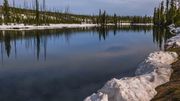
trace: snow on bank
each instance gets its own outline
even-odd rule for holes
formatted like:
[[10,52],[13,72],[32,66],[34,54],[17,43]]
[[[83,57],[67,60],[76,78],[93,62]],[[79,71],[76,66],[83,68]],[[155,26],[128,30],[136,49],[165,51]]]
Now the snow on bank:
[[177,35],[167,40],[166,45],[165,43],[165,47],[166,49],[173,48],[180,48],[180,34]]
[[69,28],[74,28],[89,27],[94,27],[99,25],[96,24],[56,24],[44,25],[40,26],[30,25],[26,25],[26,26],[23,24],[14,24],[16,25],[12,24],[10,25],[0,25],[0,30],[32,30],[39,29],[37,30],[46,29],[54,29]]
[[153,26],[155,24],[151,23],[132,23],[134,24],[130,24],[132,25],[145,26]]
[[172,34],[176,34],[180,33],[180,27],[177,27],[176,29],[175,24],[172,24],[168,26],[170,30],[171,35]]
[[[95,27],[100,25],[96,24],[58,24],[42,25],[38,26],[32,25],[16,24],[11,24],[9,25],[0,25],[0,30],[36,30],[36,29],[40,30],[45,29],[54,29],[69,28],[75,28],[90,27]],[[145,24],[141,23],[133,23],[135,24],[127,23],[120,23],[117,25],[128,26],[132,25],[136,25],[140,26],[138,25],[149,26],[154,24],[148,23]],[[110,24],[106,24],[109,25],[115,25],[112,23],[108,23]]]
[[115,78],[107,82],[103,88],[99,90],[97,94],[94,93],[94,94],[86,98],[84,101],[148,101],[152,99],[156,94],[157,93],[155,89],[156,87],[165,83],[169,81],[171,73],[172,73],[171,64],[177,60],[178,56],[175,52],[167,52],[159,51],[161,52],[157,52],[151,53],[145,61],[141,63],[139,67],[136,72],[136,76],[134,77],[130,77],[119,79],[115,79]]
[[[139,26],[153,26],[155,24],[151,23],[117,23],[117,25],[122,26],[132,26],[130,25]],[[116,25],[113,23],[108,23],[110,24],[106,24],[109,25]]]

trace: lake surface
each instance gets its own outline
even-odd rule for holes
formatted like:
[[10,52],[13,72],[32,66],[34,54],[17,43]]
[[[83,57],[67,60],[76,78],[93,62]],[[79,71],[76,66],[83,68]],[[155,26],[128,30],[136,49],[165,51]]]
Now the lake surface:
[[26,31],[0,31],[0,101],[82,101],[86,97],[90,95],[95,92],[103,86],[105,82],[115,77],[120,78],[127,76],[133,76],[138,64],[142,62],[148,55],[150,53],[157,50],[163,50],[164,41],[170,37],[166,30],[162,29],[158,29],[150,27],[134,26],[128,26],[114,27],[110,26],[106,28],[86,28],[70,29]]

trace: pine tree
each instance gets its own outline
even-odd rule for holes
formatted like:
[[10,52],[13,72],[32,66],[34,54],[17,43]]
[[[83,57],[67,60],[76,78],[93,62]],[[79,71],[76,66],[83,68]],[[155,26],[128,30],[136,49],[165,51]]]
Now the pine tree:
[[0,19],[0,25],[2,25],[3,21],[1,16]]
[[35,2],[36,6],[36,20],[35,18],[36,22],[36,25],[39,25],[39,14],[40,16],[39,11],[39,4],[38,0],[35,0],[36,4]]
[[180,9],[178,9],[178,11],[176,12],[178,12],[174,19],[174,21],[176,25],[180,26]]
[[161,2],[160,11],[160,24],[162,27],[165,23],[165,19],[164,8],[164,1]]
[[117,26],[117,16],[118,15],[114,14],[114,19],[113,17],[114,23],[114,25]]
[[43,20],[44,24],[47,24],[46,13],[46,2],[47,1],[43,0],[43,12],[44,12],[43,16]]
[[157,22],[157,10],[155,6],[154,11],[153,22],[156,26]]
[[169,21],[170,23],[174,23],[175,14],[176,10],[175,12],[176,9],[175,6],[174,2],[175,4],[174,0],[171,0],[170,7],[169,15],[170,17]]
[[106,11],[104,11],[102,15],[102,17],[101,20],[102,18],[101,26],[105,26],[106,24]]
[[102,14],[101,13],[101,8],[99,11],[98,21],[97,19],[97,24],[101,24],[102,20],[101,18]]
[[178,22],[179,16],[179,8],[176,4],[176,2],[180,2],[176,0],[166,0],[166,7],[164,7],[164,2],[161,2],[161,6],[155,10],[154,11],[154,24],[157,25],[167,25]]
[[170,19],[169,12],[169,0],[166,0],[166,13],[165,11],[166,15],[166,25],[170,24],[169,19]]
[[160,17],[161,12],[160,14],[160,8],[157,8],[157,25],[160,26],[161,16]]
[[9,11],[9,7],[8,0],[4,0],[3,9],[4,23],[7,24],[8,24],[10,19],[9,20],[10,16]]

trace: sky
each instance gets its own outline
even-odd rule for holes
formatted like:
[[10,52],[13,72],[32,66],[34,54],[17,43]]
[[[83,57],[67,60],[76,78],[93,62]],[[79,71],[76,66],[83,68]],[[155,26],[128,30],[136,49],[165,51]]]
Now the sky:
[[[129,15],[152,15],[154,7],[158,5],[159,4],[161,0],[46,0],[46,4],[48,8],[55,9],[57,9],[64,12],[65,8],[69,7],[69,11],[72,13],[85,14],[91,15],[94,14],[98,14],[99,10],[99,9],[106,10],[109,14],[113,14],[115,13],[118,15],[124,15],[122,16]],[[21,5],[23,6],[24,2],[24,0],[15,0],[16,2],[16,4]],[[25,0],[29,2],[29,6],[33,0]],[[3,1],[4,0],[0,0],[1,5]],[[9,2],[11,1],[13,0],[9,0]],[[43,1],[41,0],[40,0],[38,1]]]

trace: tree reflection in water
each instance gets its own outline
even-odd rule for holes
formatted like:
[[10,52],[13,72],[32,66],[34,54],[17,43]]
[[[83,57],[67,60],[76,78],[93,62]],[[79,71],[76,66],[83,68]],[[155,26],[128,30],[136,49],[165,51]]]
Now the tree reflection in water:
[[99,41],[106,40],[110,31],[113,31],[115,37],[118,30],[123,32],[123,31],[127,32],[130,31],[137,32],[144,31],[145,33],[150,31],[153,30],[153,42],[158,45],[159,48],[163,50],[164,48],[164,42],[169,38],[172,36],[167,29],[163,28],[154,27],[150,26],[103,26],[105,27],[101,27],[83,28],[75,28],[69,29],[65,28],[61,29],[45,30],[39,30],[21,31],[0,31],[0,37],[1,55],[1,59],[3,63],[4,53],[5,50],[7,57],[10,57],[12,52],[12,47],[14,47],[14,52],[13,52],[16,59],[18,57],[17,54],[20,49],[17,49],[17,40],[21,40],[21,41],[25,40],[25,45],[26,49],[28,49],[32,48],[33,45],[34,47],[35,57],[36,57],[38,61],[40,58],[41,52],[43,52],[43,56],[46,61],[47,55],[47,50],[48,38],[56,37],[60,37],[64,36],[66,40],[66,43],[70,44],[71,36],[72,35],[77,33],[78,32],[90,32],[99,34]]
[[55,101],[59,100],[66,101],[82,101],[86,97],[99,89],[103,86],[106,81],[112,78],[117,77],[121,78],[122,77],[133,76],[137,64],[146,57],[146,55],[155,50],[159,50],[159,47],[164,50],[163,46],[164,42],[171,36],[165,29],[152,27],[142,26],[106,26],[102,28],[98,27],[99,28],[82,28],[47,30],[18,31],[0,31],[0,54],[1,58],[0,69],[0,100],[3,101],[50,101]]

